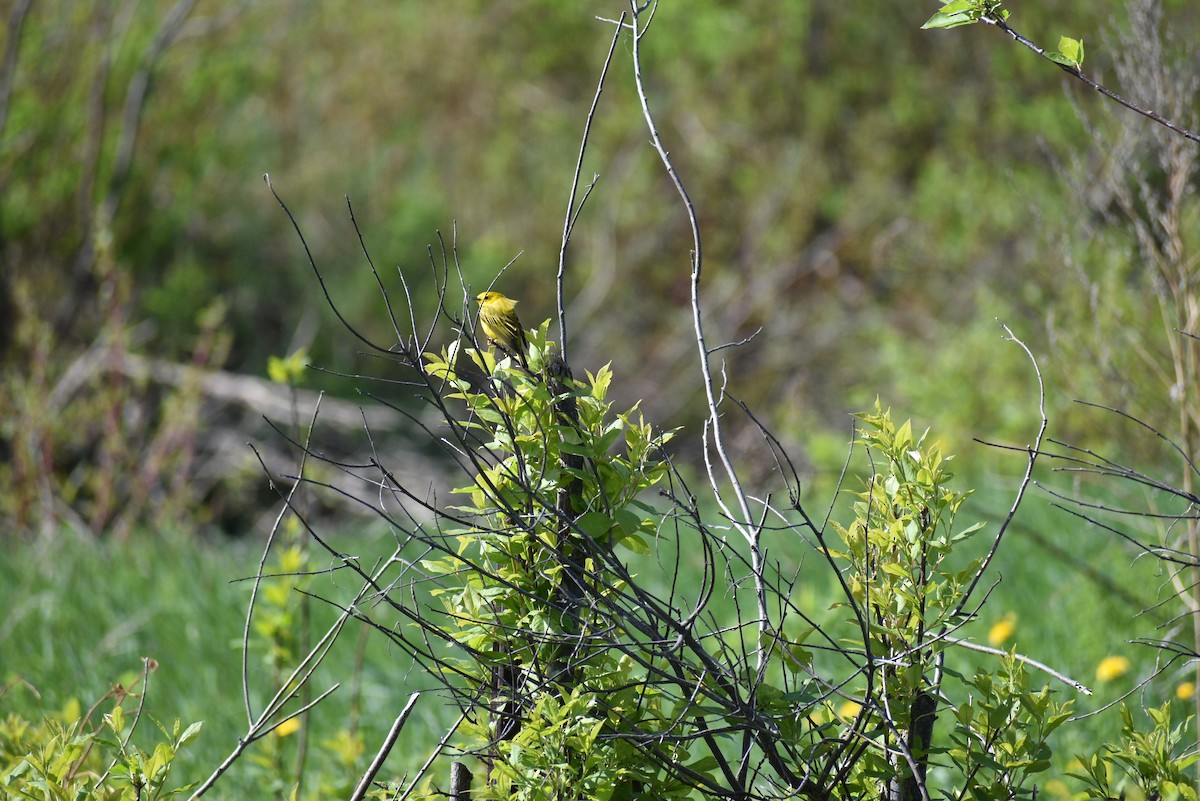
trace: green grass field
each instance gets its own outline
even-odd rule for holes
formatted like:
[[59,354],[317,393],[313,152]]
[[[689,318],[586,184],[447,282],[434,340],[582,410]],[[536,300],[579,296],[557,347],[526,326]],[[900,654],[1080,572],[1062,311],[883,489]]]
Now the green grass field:
[[[62,710],[77,700],[85,710],[118,683],[134,688],[145,656],[159,663],[150,678],[145,704],[151,716],[169,728],[174,720],[205,722],[201,736],[182,752],[172,771],[179,784],[202,780],[222,761],[248,727],[241,687],[243,630],[250,583],[237,580],[254,574],[260,554],[258,541],[206,540],[146,532],[123,544],[95,543],[61,533],[53,543],[13,544],[0,570],[0,602],[7,611],[0,633],[0,675],[10,687],[0,702],[0,710],[32,718]],[[340,734],[357,710],[365,747],[375,749],[411,691],[432,685],[379,637],[369,637],[356,683],[354,679],[359,630],[349,626],[313,680],[317,693],[340,681],[342,686],[312,714],[309,765],[315,774],[330,777],[332,790],[357,780],[359,774],[345,769]],[[275,758],[290,767],[296,734],[268,739],[233,766],[209,797],[260,797],[276,778]],[[451,714],[431,697],[417,708],[406,729],[409,745],[396,748],[389,766],[398,773],[418,765],[424,744],[436,742]],[[249,660],[251,706],[260,711],[274,687],[260,638]],[[313,631],[334,619],[329,609],[313,605]],[[134,742],[154,743],[159,733],[147,722]]]
[[[65,533],[38,544],[12,543],[0,570],[0,602],[6,611],[0,630],[0,673],[10,685],[0,709],[32,718],[55,712],[76,699],[85,709],[116,684],[132,685],[144,655],[157,661],[146,701],[151,715],[162,723],[204,721],[203,733],[177,761],[174,775],[180,783],[202,780],[227,754],[247,727],[241,688],[241,641],[250,583],[237,581],[253,574],[260,555],[259,536],[238,540],[210,540],[146,532],[122,544],[84,541]],[[975,624],[963,634],[984,643],[992,626],[1006,618],[1014,624],[1011,638],[1004,643],[1096,689],[1089,699],[1034,671],[1035,686],[1045,680],[1064,697],[1075,697],[1079,712],[1100,709],[1154,670],[1155,652],[1126,642],[1136,636],[1155,636],[1155,616],[1136,617],[1137,611],[1154,603],[1161,581],[1149,559],[1136,564],[1111,535],[1086,528],[1033,493],[1000,552],[993,576],[1001,578]],[[340,680],[343,687],[310,718],[310,771],[328,792],[344,795],[356,780],[410,693],[435,685],[375,632],[366,637],[360,672],[355,670],[360,644],[359,630],[348,627],[315,679],[317,692]],[[209,797],[256,797],[279,788],[280,764],[286,776],[297,736],[269,739],[237,763]],[[418,766],[454,714],[439,697],[424,696],[383,774],[397,776]],[[1077,751],[1089,751],[1119,731],[1118,715],[1111,711],[1064,728],[1057,755],[1059,772]],[[803,559],[815,578],[804,583],[802,602],[819,612],[830,604],[828,574],[805,546],[782,544],[771,553],[784,560]],[[963,509],[961,523],[1000,518],[1010,501],[1011,489],[995,478]],[[261,646],[252,652],[249,672],[252,704],[260,709],[272,684]],[[389,547],[385,534],[338,533],[338,548],[360,548],[363,556]],[[1173,696],[1176,684],[1187,677],[1167,673],[1133,700],[1155,705]],[[1112,681],[1097,683],[1096,668],[1103,658],[1116,655],[1130,659],[1130,671]],[[339,735],[357,713],[364,752],[347,758]],[[319,576],[312,590],[319,595],[346,591],[348,578]],[[332,610],[316,605],[312,628],[332,618]],[[637,571],[651,581],[656,562],[647,560]]]

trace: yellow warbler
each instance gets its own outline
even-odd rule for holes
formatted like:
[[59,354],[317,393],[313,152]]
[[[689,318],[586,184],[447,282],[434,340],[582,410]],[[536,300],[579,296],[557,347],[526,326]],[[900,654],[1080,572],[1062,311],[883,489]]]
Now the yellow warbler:
[[513,300],[498,292],[488,291],[479,294],[476,298],[480,305],[479,318],[483,330],[490,340],[508,354],[517,358],[521,365],[527,370],[526,352],[528,348],[525,332],[517,316],[515,309],[518,301]]

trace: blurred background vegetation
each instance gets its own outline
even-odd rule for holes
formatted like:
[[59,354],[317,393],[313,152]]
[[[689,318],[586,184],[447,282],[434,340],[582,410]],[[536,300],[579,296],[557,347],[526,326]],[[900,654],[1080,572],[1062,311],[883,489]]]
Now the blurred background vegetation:
[[[253,438],[282,472],[295,464],[261,415],[293,430],[312,412],[307,388],[329,389],[352,405],[330,408],[329,448],[360,449],[354,380],[304,372],[291,386],[268,378],[268,359],[301,353],[325,371],[380,373],[328,310],[291,226],[261,179],[267,173],[294,214],[342,312],[368,335],[390,342],[390,327],[346,210],[348,195],[370,252],[392,286],[400,269],[431,318],[435,303],[428,249],[452,234],[473,292],[520,254],[496,287],[519,300],[527,326],[554,315],[554,272],[578,141],[604,55],[622,4],[518,0],[451,0],[430,4],[334,0],[10,1],[5,5],[0,100],[0,513],[5,538],[36,539],[70,528],[91,538],[134,539],[160,531],[253,534],[275,501],[246,442]],[[665,141],[697,206],[705,239],[704,302],[713,342],[753,339],[723,353],[732,391],[781,437],[818,486],[829,486],[849,440],[849,413],[877,397],[963,451],[974,437],[1026,444],[1037,427],[1037,389],[1023,352],[1002,340],[997,320],[1007,323],[1040,360],[1054,436],[1176,471],[1170,454],[1135,429],[1071,406],[1074,397],[1125,408],[1169,433],[1193,387],[1175,381],[1168,342],[1175,324],[1140,228],[1174,208],[1183,262],[1193,261],[1200,227],[1189,149],[1141,118],[1115,107],[990,28],[920,31],[937,4],[806,0],[784,3],[663,2],[643,54],[651,101]],[[582,177],[600,176],[569,250],[566,283],[572,364],[577,372],[613,362],[617,407],[639,401],[656,426],[683,426],[681,459],[696,459],[701,410],[687,293],[688,223],[648,143],[622,41],[594,125]],[[1017,30],[1052,48],[1061,33],[1086,39],[1088,72],[1194,127],[1200,6],[1189,0],[1110,2],[1051,0],[1013,12]],[[979,447],[960,469],[983,488],[1009,482],[997,453]],[[734,420],[743,456],[769,467],[756,428]],[[395,417],[378,417],[396,449],[411,448]],[[1060,548],[1079,548],[1075,532],[1042,532]],[[18,669],[11,640],[1,644],[5,670]],[[413,470],[432,469],[414,449]],[[1163,166],[1169,148],[1185,165]]]
[[[553,315],[553,276],[574,155],[610,30],[594,13],[619,14],[623,5],[450,1],[433,13],[415,3],[86,2],[17,2],[9,12],[0,141],[0,245],[5,291],[4,479],[13,486],[2,511],[19,528],[70,518],[102,534],[120,514],[114,499],[142,493],[186,503],[135,503],[127,514],[188,518],[207,504],[226,529],[245,524],[244,447],[212,462],[196,431],[245,426],[245,414],[211,417],[213,393],[169,364],[264,377],[267,359],[304,349],[316,366],[351,374],[369,368],[326,308],[292,230],[260,178],[267,172],[295,214],[343,312],[368,333],[387,340],[387,320],[351,228],[343,195],[352,200],[369,249],[382,268],[403,270],[418,300],[432,306],[428,247],[457,226],[457,249],[470,283],[481,288],[520,253],[501,284],[530,324]],[[1001,345],[997,318],[1013,326],[1044,362],[1056,427],[1070,436],[1102,434],[1066,410],[1076,395],[1154,414],[1162,389],[1145,357],[1111,346],[1115,333],[1157,316],[1152,271],[1140,267],[1100,185],[1152,162],[1157,135],[1147,123],[1074,86],[1049,65],[985,29],[921,32],[929,8],[895,0],[871,6],[809,0],[787,4],[665,3],[644,57],[657,117],[698,208],[706,240],[706,309],[716,342],[755,338],[726,359],[733,389],[802,457],[839,451],[846,438],[846,414],[881,396],[955,439],[1028,437],[1035,414],[1032,385],[1018,349]],[[649,148],[632,91],[624,43],[606,88],[583,174],[600,176],[570,252],[566,287],[576,370],[614,362],[622,405],[642,398],[651,419],[669,427],[699,420],[687,301],[686,222]],[[1089,70],[1110,77],[1129,25],[1121,4],[1060,0],[1016,19],[1024,34],[1052,44],[1063,31],[1089,40]],[[1186,44],[1200,14],[1193,3],[1168,2],[1171,41]],[[137,369],[113,353],[166,361]],[[1096,319],[1096,292],[1120,320]],[[141,470],[138,487],[106,486]],[[322,379],[321,387],[350,392],[349,382]],[[743,447],[756,450],[758,435],[747,425]],[[88,465],[111,466],[99,482]],[[1141,143],[1117,152],[1113,140]]]

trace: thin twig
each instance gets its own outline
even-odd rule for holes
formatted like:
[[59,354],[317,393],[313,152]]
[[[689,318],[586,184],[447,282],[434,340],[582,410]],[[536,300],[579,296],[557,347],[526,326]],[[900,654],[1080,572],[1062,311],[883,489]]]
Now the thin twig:
[[370,788],[371,784],[394,745],[421,693],[414,692],[394,722],[377,753],[368,767],[351,797],[351,801],[361,801]]
[[[242,649],[242,677],[243,699],[248,724],[253,724],[255,717],[251,706],[249,682],[249,645],[252,622],[259,588],[264,575],[264,567],[278,531],[291,505],[291,500],[303,482],[296,479],[288,493],[288,500],[282,504],[268,535],[253,582],[244,625]],[[318,396],[310,422],[307,445],[311,440],[312,433],[315,428],[324,392]],[[303,476],[310,448],[305,447],[302,452],[298,475]],[[268,472],[268,482],[271,490],[275,491],[274,482]]]
[[[710,354],[705,335],[701,308],[700,287],[703,266],[701,233],[695,207],[663,143],[650,108],[641,70],[640,42],[653,18],[658,3],[648,4],[650,18],[639,28],[640,12],[636,0],[631,0],[633,16],[632,56],[635,86],[652,144],[681,200],[687,215],[692,236],[690,293],[694,333],[698,351],[702,382],[707,402],[708,416],[705,426],[706,432],[711,431],[711,438],[705,438],[718,455],[740,513],[735,516],[727,506],[705,447],[706,466],[715,500],[750,546],[760,633],[770,629],[759,537],[739,475],[730,458],[725,443],[710,361]],[[762,647],[758,651],[759,661],[763,661]]]
[[1160,114],[1125,98],[1096,81],[1086,74],[1078,67],[1060,63],[1050,58],[1048,52],[1010,27],[998,13],[993,12],[980,17],[980,21],[993,26],[1005,32],[1017,42],[1031,51],[1055,64],[1061,69],[1096,91],[1123,106],[1195,142],[1200,142],[1200,135],[1164,117]]
[[1002,657],[1012,656],[1018,661],[1042,671],[1086,695],[1092,695],[1092,690],[1085,685],[1067,676],[1043,663],[1026,656],[1001,649],[977,644],[971,641],[950,637],[943,637],[944,641],[963,648],[970,650]]
[[[143,668],[140,692],[138,696],[138,705],[132,722],[122,741],[119,755],[113,758],[104,773],[96,782],[96,788],[102,787],[122,756],[128,753],[128,748],[142,716],[149,694],[149,681],[151,673],[156,669],[158,663],[147,657],[142,657],[144,668]],[[120,707],[120,699],[116,705]],[[120,731],[113,734],[119,735]],[[74,767],[78,768],[78,764]]]
[[1015,336],[1007,325],[1001,324],[1007,340],[1016,343],[1026,354],[1034,370],[1038,384],[1040,425],[1033,444],[1026,448],[1027,460],[1026,470],[1019,484],[1012,504],[996,535],[988,552],[979,565],[973,578],[964,591],[952,617],[962,613],[982,577],[989,567],[999,548],[1000,544],[1020,507],[1026,492],[1032,481],[1033,470],[1041,450],[1041,445],[1048,426],[1048,420],[1045,409],[1045,388],[1041,372],[1035,357],[1026,344]]
[[586,119],[581,139],[579,152],[576,162],[564,223],[560,249],[556,282],[560,353],[564,363],[569,365],[567,346],[566,309],[564,283],[566,264],[566,252],[577,217],[598,177],[594,177],[578,207],[575,204],[584,158],[590,135],[591,128],[612,59],[621,34],[626,14],[623,12],[619,20],[599,78],[594,97]]
[[408,789],[395,801],[405,801],[416,788],[420,781],[428,771],[436,759],[445,748],[459,727],[468,718],[465,711],[446,732],[437,745],[432,751],[426,761],[412,779]]

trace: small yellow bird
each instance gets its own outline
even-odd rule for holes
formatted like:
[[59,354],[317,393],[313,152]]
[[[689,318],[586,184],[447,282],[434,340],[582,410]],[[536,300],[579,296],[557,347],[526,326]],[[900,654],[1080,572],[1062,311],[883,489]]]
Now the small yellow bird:
[[479,320],[484,332],[494,344],[510,355],[515,357],[526,370],[528,370],[526,355],[528,344],[525,332],[515,311],[518,301],[513,300],[498,292],[486,291],[479,294],[476,298],[480,305]]

